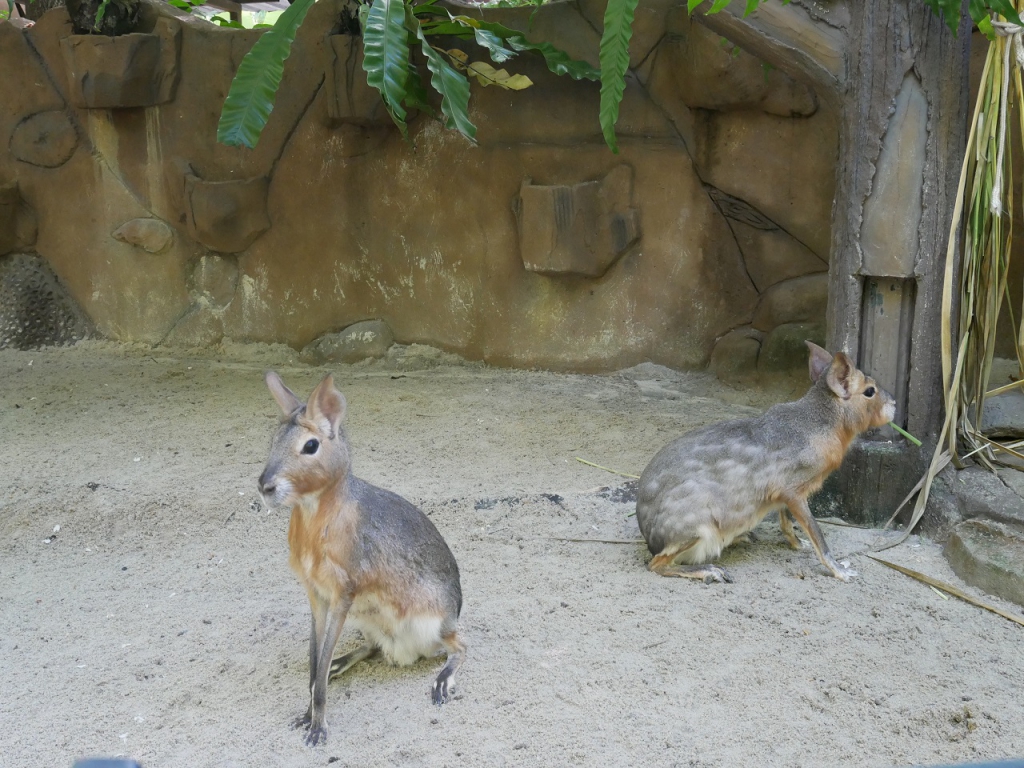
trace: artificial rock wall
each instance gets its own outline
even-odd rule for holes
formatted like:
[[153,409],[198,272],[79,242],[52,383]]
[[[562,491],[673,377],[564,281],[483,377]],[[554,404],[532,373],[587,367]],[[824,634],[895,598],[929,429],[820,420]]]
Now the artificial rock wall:
[[[518,94],[474,85],[470,114],[479,128],[476,147],[423,113],[411,121],[412,146],[404,141],[365,92],[351,38],[337,35],[339,4],[325,0],[314,5],[292,49],[274,111],[256,151],[216,144],[216,122],[234,70],[260,32],[223,29],[156,3],[145,7],[145,31],[116,52],[96,49],[110,41],[73,37],[64,8],[55,9],[26,31],[0,23],[0,72],[0,116],[0,275],[9,260],[36,254],[46,262],[97,335],[169,345],[213,345],[224,339],[285,342],[299,349],[363,320],[380,320],[397,342],[431,344],[487,363],[566,370],[608,370],[648,360],[682,369],[711,365],[728,377],[804,364],[803,339],[822,337],[837,131],[836,118],[815,94],[686,18],[683,4],[644,0],[637,11],[629,77],[618,129],[620,154],[605,147],[597,121],[599,85],[550,75],[540,60],[523,55],[506,65],[536,83]],[[547,6],[537,14],[530,33],[596,64],[602,3]],[[494,19],[526,30],[530,12],[493,11]],[[142,73],[118,69],[142,61]]]

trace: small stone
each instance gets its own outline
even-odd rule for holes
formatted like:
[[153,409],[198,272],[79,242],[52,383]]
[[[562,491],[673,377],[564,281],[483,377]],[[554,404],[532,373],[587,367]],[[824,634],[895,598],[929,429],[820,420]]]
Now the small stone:
[[159,253],[165,250],[172,243],[173,235],[171,228],[159,218],[135,218],[124,223],[111,234],[115,239],[143,249],[150,253]]
[[763,293],[753,316],[752,326],[756,329],[767,332],[783,324],[800,323],[823,323],[825,318],[828,296],[828,274],[824,273],[808,275],[783,281],[771,287]]
[[370,320],[353,324],[339,333],[325,334],[307,345],[300,354],[300,359],[307,363],[317,365],[330,362],[348,364],[371,358],[380,358],[385,356],[394,342],[393,332],[383,320]]
[[748,327],[731,331],[717,341],[713,350],[709,367],[721,381],[732,384],[741,382],[755,376],[757,372],[758,359],[764,334]]
[[956,527],[944,549],[945,556],[956,574],[967,583],[994,595],[1024,606],[1024,529],[987,520],[975,519],[962,523]]
[[762,374],[799,372],[806,378],[808,353],[805,341],[809,340],[824,347],[824,327],[816,324],[800,323],[779,325],[767,335],[762,345],[758,360],[758,372]]
[[67,114],[61,110],[51,110],[37,113],[26,118],[17,125],[12,133],[9,147],[11,153],[16,159],[29,164],[46,168],[55,168],[61,166],[74,154],[79,142],[77,133]]

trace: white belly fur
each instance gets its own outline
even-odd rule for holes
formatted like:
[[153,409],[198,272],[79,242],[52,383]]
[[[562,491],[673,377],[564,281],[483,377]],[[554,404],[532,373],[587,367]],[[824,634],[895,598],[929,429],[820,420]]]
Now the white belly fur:
[[361,632],[367,643],[378,647],[390,662],[399,665],[410,665],[420,658],[436,655],[442,648],[441,637],[442,617],[431,614],[408,614],[400,616],[391,604],[381,599],[374,593],[360,594],[354,601],[348,613],[347,623]]

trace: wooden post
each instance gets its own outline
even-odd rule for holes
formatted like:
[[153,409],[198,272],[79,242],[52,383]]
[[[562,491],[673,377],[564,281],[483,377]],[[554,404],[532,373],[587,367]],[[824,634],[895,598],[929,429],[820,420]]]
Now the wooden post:
[[[789,5],[776,4],[768,15],[759,10],[744,20],[741,3],[733,2],[725,12],[698,20],[816,89],[841,109],[840,148],[832,226],[827,333],[830,350],[844,350],[897,398],[897,421],[926,443],[920,449],[882,432],[879,439],[859,442],[816,499],[818,511],[867,522],[884,521],[922,475],[944,419],[940,348],[941,301],[946,245],[966,139],[968,108],[968,61],[970,28],[965,15],[955,36],[921,0],[860,0],[822,4],[795,0]],[[778,29],[809,26],[820,33],[811,36],[780,34]]]

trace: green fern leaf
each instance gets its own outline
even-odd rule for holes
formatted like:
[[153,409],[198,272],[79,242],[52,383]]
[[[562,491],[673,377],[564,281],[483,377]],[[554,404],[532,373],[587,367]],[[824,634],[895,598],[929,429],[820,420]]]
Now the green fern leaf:
[[288,56],[297,31],[314,0],[296,0],[278,19],[274,26],[263,34],[243,59],[233,80],[223,106],[217,130],[217,141],[230,146],[255,147],[272,111],[283,72],[284,63]]
[[406,6],[404,0],[373,0],[363,29],[364,51],[363,68],[367,75],[367,83],[379,91],[389,114],[404,136],[408,139],[408,130],[405,120],[407,113],[402,104],[407,94],[407,84],[410,68],[410,49],[405,26],[406,16]]
[[608,0],[604,18],[604,29],[600,45],[601,84],[599,119],[606,142],[613,153],[618,153],[615,131],[615,125],[619,116],[619,109],[625,88],[625,77],[629,64],[629,44],[632,34],[632,24],[638,0]]

